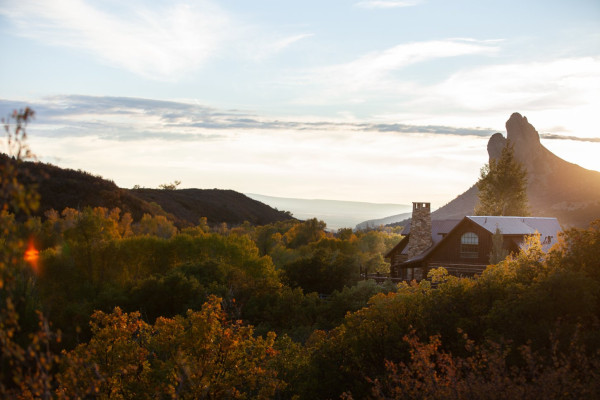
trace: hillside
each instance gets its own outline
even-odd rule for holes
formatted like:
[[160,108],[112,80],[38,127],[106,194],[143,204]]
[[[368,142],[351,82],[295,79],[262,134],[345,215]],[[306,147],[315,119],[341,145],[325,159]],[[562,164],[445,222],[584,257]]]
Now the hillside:
[[[199,189],[169,190],[146,189],[132,190],[119,188],[113,181],[79,170],[66,169],[49,164],[37,162],[23,162],[20,171],[20,180],[26,183],[35,183],[40,197],[40,206],[35,215],[43,216],[46,211],[52,209],[60,211],[67,207],[78,209],[88,206],[93,207],[119,208],[124,212],[130,213],[134,220],[139,220],[144,214],[163,215],[180,227],[197,224],[200,217],[206,217],[210,224],[225,222],[231,225],[241,224],[245,221],[257,224],[263,224],[290,219],[289,215],[231,190],[203,190]],[[6,155],[0,154],[2,161],[9,161]]]
[[[600,217],[600,172],[586,169],[578,165],[566,161],[555,155],[541,144],[538,132],[524,117],[514,112],[506,123],[507,136],[497,133],[491,136],[487,147],[489,158],[498,158],[502,149],[509,140],[514,146],[515,158],[526,167],[528,178],[528,195],[531,216],[556,217],[564,227],[587,227],[590,222]],[[472,215],[477,201],[477,189],[474,185],[455,199],[432,213],[432,219],[449,219]],[[405,220],[398,224],[406,224]]]
[[201,217],[206,217],[210,224],[225,222],[234,225],[247,221],[257,226],[294,218],[290,214],[275,209],[259,201],[252,199],[241,193],[231,190],[209,189],[188,189],[170,190],[148,189],[134,189],[129,191],[134,195],[148,202],[153,202],[159,205],[167,212],[182,220],[197,223]]
[[[135,220],[139,220],[144,213],[155,215],[164,215],[174,222],[182,223],[173,216],[168,215],[157,207],[137,197],[128,191],[120,188],[113,181],[79,170],[66,169],[49,164],[38,162],[23,162],[19,171],[21,182],[35,184],[40,195],[40,205],[36,215],[43,216],[46,211],[52,209],[60,211],[67,207],[76,209],[80,209],[87,206],[94,207],[119,208],[124,212],[130,213]],[[7,161],[7,155],[1,154],[2,162]]]

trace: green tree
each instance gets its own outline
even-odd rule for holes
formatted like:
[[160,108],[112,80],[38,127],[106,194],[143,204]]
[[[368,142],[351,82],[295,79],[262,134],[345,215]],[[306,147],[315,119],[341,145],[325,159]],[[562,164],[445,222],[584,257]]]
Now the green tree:
[[479,202],[475,209],[475,215],[525,216],[529,214],[528,207],[527,192],[527,173],[523,166],[514,158],[514,150],[512,145],[509,141],[502,150],[501,156],[497,159],[493,159],[481,169],[480,177],[477,183]]
[[344,286],[353,286],[359,279],[359,267],[357,259],[353,257],[337,251],[328,251],[324,249],[318,249],[314,254],[309,257],[302,258],[285,265],[283,269],[286,279],[290,286],[295,287],[301,287],[306,293],[315,292],[322,294],[329,294],[336,290],[342,290]]
[[[176,190],[177,188],[181,183],[181,182],[182,181],[176,180],[171,183],[160,184],[159,187],[160,189],[167,190]],[[138,188],[139,190],[139,185]]]

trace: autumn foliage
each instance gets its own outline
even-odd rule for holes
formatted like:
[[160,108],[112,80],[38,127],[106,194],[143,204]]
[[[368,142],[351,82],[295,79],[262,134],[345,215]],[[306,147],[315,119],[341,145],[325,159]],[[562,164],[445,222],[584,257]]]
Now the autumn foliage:
[[228,321],[217,297],[211,297],[199,311],[188,311],[185,316],[177,316],[173,318],[158,318],[153,325],[144,322],[138,312],[126,313],[117,308],[110,315],[99,311],[92,316],[92,339],[69,352],[63,352],[62,371],[58,375],[58,398],[65,398],[93,396],[107,399],[162,398],[193,399],[206,398],[211,399],[224,398],[235,399],[250,398],[263,399],[272,398],[284,385],[271,365],[278,352],[274,348],[275,334],[255,338],[252,328],[237,322]]
[[[179,229],[164,216],[147,214],[135,219],[128,213],[103,207],[49,211],[43,216],[18,219],[10,211],[35,209],[35,191],[18,181],[18,170],[1,169],[3,186],[0,223],[0,397],[27,399],[180,399],[331,399],[335,398],[410,399],[571,399],[600,397],[600,220],[586,228],[565,230],[558,245],[545,254],[538,239],[530,237],[521,250],[472,278],[455,278],[442,269],[433,270],[426,281],[378,284],[363,280],[361,273],[384,272],[388,266],[381,256],[399,241],[399,234],[391,229],[327,232],[322,221],[285,221],[259,226],[246,223],[231,227],[225,224],[209,225],[204,218],[196,226]],[[30,117],[20,119],[23,128]]]

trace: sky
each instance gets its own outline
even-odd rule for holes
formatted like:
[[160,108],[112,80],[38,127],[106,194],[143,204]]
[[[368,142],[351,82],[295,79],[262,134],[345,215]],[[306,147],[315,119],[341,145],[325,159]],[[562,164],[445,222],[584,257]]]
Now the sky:
[[28,127],[30,147],[41,161],[98,174],[124,187],[153,187],[180,179],[182,187],[219,188],[275,196],[409,204],[413,201],[430,201],[434,209],[450,201],[477,181],[480,169],[487,161],[486,143],[493,132],[505,132],[504,124],[514,111],[526,116],[542,136],[542,144],[564,159],[600,171],[600,135],[598,119],[600,104],[600,3],[596,0],[555,1],[423,0],[234,1],[0,0],[0,116],[29,105],[36,111],[36,120]]

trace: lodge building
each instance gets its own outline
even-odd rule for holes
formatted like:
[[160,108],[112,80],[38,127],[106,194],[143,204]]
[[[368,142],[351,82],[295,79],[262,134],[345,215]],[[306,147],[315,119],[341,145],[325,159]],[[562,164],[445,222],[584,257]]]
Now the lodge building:
[[508,216],[467,216],[462,219],[444,220],[431,220],[430,203],[419,202],[413,204],[412,224],[401,233],[405,236],[385,257],[391,261],[390,278],[409,281],[414,280],[419,281],[426,278],[428,271],[434,268],[443,267],[453,276],[472,276],[481,273],[489,263],[493,235],[498,231],[502,236],[502,247],[509,252],[518,252],[525,242],[525,236],[539,234],[544,250],[548,250],[556,242],[561,228],[556,218]]

